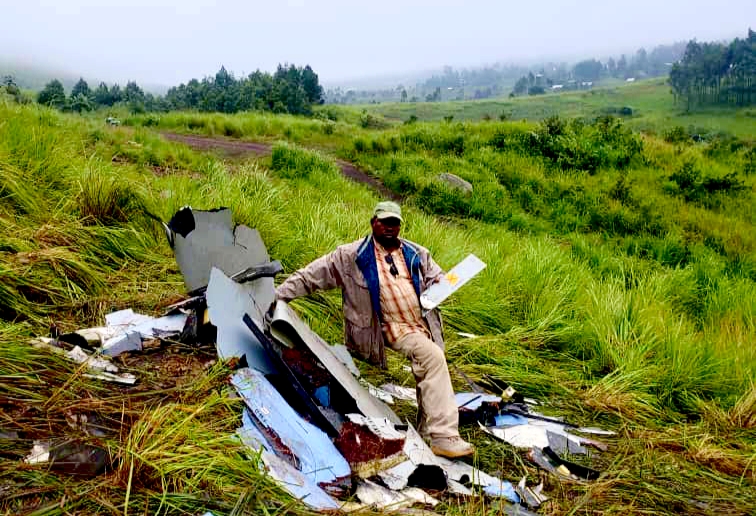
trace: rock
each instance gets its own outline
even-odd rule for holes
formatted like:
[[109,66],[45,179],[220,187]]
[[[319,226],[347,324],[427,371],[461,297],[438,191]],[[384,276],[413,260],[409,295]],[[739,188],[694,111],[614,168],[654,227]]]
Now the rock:
[[453,174],[449,173],[443,173],[438,176],[438,179],[442,180],[450,186],[461,190],[467,193],[471,193],[474,187],[467,181]]

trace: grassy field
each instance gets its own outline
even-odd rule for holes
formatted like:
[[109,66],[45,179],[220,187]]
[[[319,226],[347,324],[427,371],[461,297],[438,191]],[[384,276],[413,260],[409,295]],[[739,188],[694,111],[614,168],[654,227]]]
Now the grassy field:
[[[332,155],[354,160],[405,197],[406,236],[429,247],[440,264],[447,269],[472,251],[489,267],[442,308],[449,338],[448,359],[472,377],[494,374],[573,421],[617,430],[608,452],[590,458],[603,477],[592,484],[560,482],[530,465],[519,452],[472,429],[465,432],[478,446],[480,466],[515,482],[524,475],[536,483],[543,478],[550,500],[541,514],[753,514],[756,509],[756,273],[752,130],[702,142],[672,142],[627,130],[626,126],[549,122],[420,123],[374,129],[348,117],[335,121],[251,114],[232,116],[187,114],[145,115],[124,120],[130,127],[106,128],[97,117],[66,116],[35,106],[17,106],[0,101],[0,367],[2,431],[18,431],[25,439],[0,441],[0,510],[7,514],[200,514],[206,509],[221,514],[306,512],[263,476],[231,434],[238,423],[238,401],[230,398],[223,363],[197,370],[188,382],[167,388],[156,380],[136,389],[114,390],[72,373],[69,364],[26,343],[32,335],[48,333],[51,321],[65,330],[101,324],[104,313],[127,306],[153,314],[183,293],[182,281],[167,245],[145,210],[167,220],[180,206],[232,208],[236,221],[259,229],[273,257],[281,260],[287,273],[367,231],[375,193],[340,176]],[[73,434],[65,419],[70,412],[96,414],[105,421],[106,437],[77,436],[106,446],[117,459],[114,472],[87,482],[19,463],[34,439]],[[274,159],[226,160],[163,140],[157,131],[166,129],[275,142]],[[330,293],[295,303],[315,330],[332,342],[341,341],[340,296]],[[453,514],[499,514],[503,509],[478,498],[445,504],[436,510]],[[370,379],[412,384],[398,357],[392,354],[388,372],[360,366]],[[455,172],[473,184],[473,194],[463,195],[435,179],[440,172]],[[458,338],[457,331],[479,335],[473,339]]]
[[352,106],[324,106],[321,111],[330,112],[342,118],[357,120],[363,109],[392,123],[407,121],[413,114],[421,121],[442,121],[444,117],[453,116],[455,121],[480,121],[486,118],[498,120],[502,114],[509,120],[523,120],[538,121],[554,115],[591,118],[608,114],[618,115],[623,107],[632,108],[632,115],[624,117],[628,125],[644,132],[661,134],[670,128],[678,125],[700,134],[724,132],[740,137],[754,138],[756,123],[756,110],[749,108],[734,109],[710,108],[686,114],[682,105],[676,106],[666,79],[652,79],[614,87],[604,87],[589,91],[570,92],[512,99],[491,99],[476,101],[431,103],[388,103],[376,105]]

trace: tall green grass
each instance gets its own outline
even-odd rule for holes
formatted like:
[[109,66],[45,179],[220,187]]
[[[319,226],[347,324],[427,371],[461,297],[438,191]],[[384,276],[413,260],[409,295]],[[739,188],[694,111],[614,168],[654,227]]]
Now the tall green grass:
[[[118,433],[106,441],[118,458],[116,472],[91,482],[73,481],[34,467],[17,467],[29,443],[13,444],[13,459],[0,464],[0,475],[13,491],[0,505],[5,512],[124,512],[135,513],[248,513],[301,511],[248,461],[247,452],[229,437],[237,423],[238,404],[228,398],[221,364],[179,389],[118,392],[72,375],[70,366],[54,356],[26,345],[28,335],[46,333],[51,319],[67,329],[100,323],[103,312],[124,307],[153,311],[184,290],[170,251],[144,210],[166,219],[187,203],[198,209],[229,206],[236,221],[259,229],[271,253],[290,272],[341,244],[367,235],[371,213],[379,198],[371,191],[342,177],[331,158],[289,143],[275,146],[270,168],[259,161],[227,163],[160,140],[151,130],[103,129],[95,121],[61,115],[42,108],[1,105],[0,154],[2,189],[0,196],[0,286],[3,305],[0,333],[0,382],[9,387],[3,398],[33,409],[26,423],[38,439],[66,431],[65,410],[99,410]],[[755,422],[754,280],[734,263],[750,243],[751,212],[728,213],[690,204],[660,191],[659,181],[668,173],[637,165],[628,172],[635,197],[658,203],[669,229],[663,236],[627,234],[621,242],[604,232],[556,230],[551,219],[511,199],[512,186],[504,197],[515,212],[505,221],[483,221],[471,216],[440,217],[408,201],[403,235],[427,247],[447,270],[471,252],[487,262],[487,269],[443,305],[449,359],[473,378],[489,373],[542,400],[577,422],[605,425],[620,431],[609,452],[595,459],[606,475],[594,485],[568,485],[546,478],[552,513],[705,513],[699,505],[744,515],[756,508],[753,430]],[[555,171],[539,158],[491,149],[488,143],[497,132],[525,130],[520,124],[450,125],[412,129],[431,148],[392,151],[419,182],[441,170],[458,172],[475,184],[501,185],[502,170],[509,171],[511,184],[527,185],[539,210],[551,210],[550,192],[574,189],[582,207],[602,206],[618,175],[606,170],[594,175]],[[536,480],[540,473],[509,448],[472,430],[465,433],[479,445],[481,465],[514,481],[525,474]],[[342,341],[340,296],[333,292],[295,302],[314,330],[333,343]],[[411,382],[398,357],[392,355],[388,373],[361,365],[369,379]],[[720,231],[724,253],[710,245],[687,245],[692,226]],[[653,159],[673,167],[680,157],[669,144],[649,139]],[[497,510],[480,500],[444,505],[451,514],[478,514]],[[354,155],[370,165],[385,154],[365,151]],[[401,140],[401,129],[374,136],[381,141]],[[477,338],[459,339],[456,331],[476,334]],[[29,489],[29,485],[45,485],[44,494]],[[687,246],[685,260],[672,258]],[[458,389],[466,385],[454,375]]]

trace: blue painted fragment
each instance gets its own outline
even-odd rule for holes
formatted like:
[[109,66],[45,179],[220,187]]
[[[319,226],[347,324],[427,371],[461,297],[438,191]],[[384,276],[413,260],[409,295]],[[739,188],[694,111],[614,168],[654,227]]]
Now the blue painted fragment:
[[237,370],[232,379],[232,383],[244,400],[251,413],[253,420],[263,435],[272,435],[290,452],[295,456],[301,472],[316,483],[328,483],[350,475],[351,471],[347,462],[324,432],[301,417],[269,382],[261,372],[250,368]]
[[326,385],[327,386],[322,386],[316,389],[313,394],[315,399],[324,407],[330,407],[330,388]]
[[495,426],[502,427],[507,426],[528,425],[528,419],[522,416],[515,414],[501,414],[494,417]]
[[238,429],[237,433],[244,444],[256,452],[260,452],[260,458],[269,475],[294,497],[300,500],[311,508],[318,510],[334,510],[339,508],[339,504],[309,477],[296,469],[290,464],[271,452],[265,438],[253,421],[247,410],[244,410],[242,418],[242,427]]

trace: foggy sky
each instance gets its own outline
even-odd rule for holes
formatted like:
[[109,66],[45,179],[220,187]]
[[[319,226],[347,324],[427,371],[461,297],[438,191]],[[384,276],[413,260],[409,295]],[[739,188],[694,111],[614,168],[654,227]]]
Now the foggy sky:
[[493,62],[522,63],[530,60],[560,58],[567,60],[605,56],[646,46],[696,38],[703,41],[746,36],[749,22],[756,26],[756,0],[635,0],[625,1],[601,0],[471,0],[466,2],[443,0],[321,0],[317,1],[189,0],[0,0],[0,57],[16,59],[103,80],[171,85],[215,73],[222,64],[238,76],[259,69],[272,71],[280,61],[311,65],[325,83],[342,82],[346,79],[429,70],[445,65],[470,67]]

